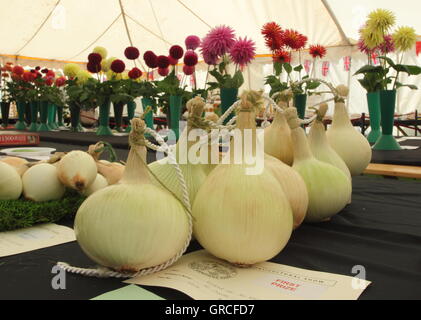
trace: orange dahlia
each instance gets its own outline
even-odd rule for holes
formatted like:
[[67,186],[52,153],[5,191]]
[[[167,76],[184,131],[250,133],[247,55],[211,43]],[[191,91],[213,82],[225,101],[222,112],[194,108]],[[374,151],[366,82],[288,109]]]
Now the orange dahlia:
[[277,23],[273,22],[270,22],[265,24],[262,28],[261,32],[265,39],[266,46],[271,50],[273,51],[278,50],[282,48],[284,44],[283,39],[283,33],[282,29]]
[[285,45],[294,50],[299,50],[304,48],[308,40],[308,38],[297,31],[289,29],[288,29],[283,32],[283,41]]
[[326,56],[327,51],[325,47],[321,45],[311,45],[310,48],[309,52],[311,56],[315,59],[318,57],[322,59],[322,58]]

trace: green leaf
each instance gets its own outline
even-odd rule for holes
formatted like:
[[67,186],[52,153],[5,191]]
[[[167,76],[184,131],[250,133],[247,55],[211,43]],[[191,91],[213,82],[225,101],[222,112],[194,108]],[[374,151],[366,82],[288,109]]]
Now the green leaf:
[[283,66],[286,72],[289,74],[292,72],[292,67],[290,63],[284,63]]
[[308,82],[306,87],[308,91],[309,90],[314,90],[318,88],[321,84],[320,82],[314,81],[310,81],[312,82]]
[[382,72],[383,70],[384,69],[380,66],[377,66],[365,65],[357,71],[354,75],[354,76],[356,75],[370,73]]
[[398,64],[394,69],[399,72],[404,72],[408,74],[409,75],[417,75],[421,74],[421,67],[420,67],[413,65],[404,65]]
[[413,90],[418,90],[418,87],[416,85],[408,84],[403,84],[399,82],[397,82],[396,85],[397,88],[406,87],[407,87]]
[[378,58],[382,60],[384,60],[393,68],[395,68],[396,65],[391,58],[384,56],[379,56]]
[[294,68],[294,71],[301,72],[302,71],[304,67],[302,65],[298,65],[298,66]]
[[274,66],[276,76],[280,76],[282,72],[282,63],[276,62],[275,61]]

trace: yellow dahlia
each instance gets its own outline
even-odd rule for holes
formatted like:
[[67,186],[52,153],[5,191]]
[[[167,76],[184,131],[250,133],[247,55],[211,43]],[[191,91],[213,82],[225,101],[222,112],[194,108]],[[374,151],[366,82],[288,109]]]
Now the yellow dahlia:
[[80,66],[74,63],[68,63],[70,64],[66,64],[63,69],[64,74],[69,77],[75,77],[77,73],[81,70]]
[[92,78],[92,77],[91,73],[86,70],[79,70],[76,75],[78,85],[86,83],[88,79]]
[[108,80],[119,80],[123,79],[122,76],[124,74],[120,73],[116,73],[111,70],[109,70],[106,72],[106,76]]
[[118,58],[112,57],[110,57],[110,58],[102,60],[101,64],[102,70],[102,71],[106,72],[110,70],[111,65],[113,61],[117,59]]
[[416,43],[417,39],[416,30],[411,27],[399,27],[395,32],[392,37],[394,42],[397,49],[398,50],[402,52],[407,51],[413,48],[413,47]]
[[98,46],[93,49],[93,53],[97,53],[101,55],[102,59],[106,59],[107,57],[108,52],[107,51],[104,47],[103,47]]
[[375,31],[371,30],[367,27],[361,29],[360,33],[362,39],[368,48],[368,49],[373,50],[384,42],[384,36],[382,31],[380,30]]
[[385,33],[393,27],[396,21],[396,18],[393,12],[383,9],[378,9],[371,12],[368,17],[367,23],[367,27],[370,32],[380,32],[383,34]]

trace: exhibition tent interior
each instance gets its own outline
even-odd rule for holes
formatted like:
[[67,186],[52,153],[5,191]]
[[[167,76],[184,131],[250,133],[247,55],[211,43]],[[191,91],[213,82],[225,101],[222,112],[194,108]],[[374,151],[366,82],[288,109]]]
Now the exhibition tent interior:
[[[121,58],[126,47],[131,44],[136,46],[143,52],[150,50],[165,55],[172,44],[183,44],[186,36],[194,34],[202,38],[212,27],[224,24],[235,28],[237,36],[247,36],[255,41],[258,54],[253,64],[249,66],[245,75],[246,81],[242,88],[260,89],[263,85],[265,76],[272,72],[271,57],[260,31],[265,22],[275,21],[283,28],[293,28],[308,36],[310,44],[319,44],[329,47],[327,56],[315,66],[315,75],[335,84],[349,84],[351,91],[348,105],[350,113],[368,112],[364,91],[353,76],[354,72],[367,62],[367,57],[359,52],[355,45],[358,38],[358,30],[364,22],[369,12],[377,8],[391,9],[397,16],[397,25],[410,25],[421,35],[421,22],[418,16],[421,7],[421,3],[411,0],[402,0],[397,7],[396,2],[391,0],[352,1],[332,0],[281,0],[277,1],[265,0],[214,0],[211,4],[207,1],[189,0],[38,0],[32,1],[20,0],[10,1],[2,0],[2,9],[0,13],[0,27],[3,31],[0,46],[0,57],[2,62],[11,61],[24,65],[34,66],[41,65],[52,68],[60,68],[68,61],[84,63],[92,49],[99,45],[108,49],[109,55]],[[420,107],[421,92],[404,88],[399,91],[397,113],[404,114],[413,112]],[[404,58],[408,64],[419,64],[421,60],[415,49]],[[206,65],[198,66],[198,83],[203,85],[206,77]],[[406,82],[421,85],[419,76]],[[310,56],[304,53],[301,61],[311,60]],[[138,65],[143,68],[143,62],[138,59]],[[133,61],[126,61],[131,68]],[[216,9],[209,10],[210,5]]]

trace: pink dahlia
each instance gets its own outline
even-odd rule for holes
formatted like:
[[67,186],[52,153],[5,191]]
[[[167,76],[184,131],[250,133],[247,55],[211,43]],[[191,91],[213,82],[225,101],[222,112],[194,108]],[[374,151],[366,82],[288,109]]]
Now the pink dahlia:
[[256,48],[255,45],[254,41],[250,40],[246,37],[243,39],[240,37],[233,45],[230,51],[230,56],[232,61],[236,64],[242,67],[245,66],[251,62],[254,58]]
[[395,45],[393,39],[391,35],[385,35],[384,38],[384,42],[377,47],[378,50],[383,54],[387,54],[391,53],[395,51]]
[[185,43],[187,50],[195,50],[200,46],[201,42],[201,41],[199,37],[194,35],[190,35],[185,39]]
[[368,47],[365,43],[363,39],[360,39],[357,44],[358,48],[360,51],[361,52],[367,55],[371,55],[374,51],[368,48]]
[[202,54],[204,55],[220,57],[229,52],[231,48],[235,42],[235,35],[234,30],[230,27],[223,25],[214,28],[206,35],[202,42],[201,47]]

